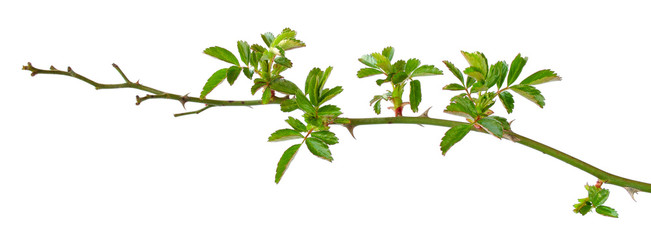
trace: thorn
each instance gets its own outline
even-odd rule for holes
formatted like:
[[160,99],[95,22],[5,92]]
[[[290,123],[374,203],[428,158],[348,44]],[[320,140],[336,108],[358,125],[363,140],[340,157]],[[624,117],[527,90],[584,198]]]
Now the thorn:
[[56,69],[52,64],[50,67],[50,70],[56,71],[59,69]]
[[354,126],[350,124],[344,124],[343,126],[347,128],[353,138],[356,139],[355,135],[354,137],[354,133],[353,131],[355,127],[356,126]]
[[424,125],[420,124],[416,124],[420,126],[420,127],[424,127]]
[[135,84],[139,85],[140,84],[138,79]]
[[73,71],[71,67],[69,66],[67,69],[67,70],[69,73],[73,73]]
[[419,117],[428,118],[430,117],[428,115],[431,108],[431,107],[427,108]]
[[634,201],[636,202],[635,197],[634,199],[634,194],[636,194],[640,191],[639,190],[634,188],[628,187],[623,187],[629,194]]
[[513,142],[517,142],[521,140],[520,139],[512,135],[505,132],[504,134],[503,132],[503,138],[507,138],[505,139],[509,140]]
[[186,109],[185,104],[187,101],[188,103],[189,96],[188,98],[189,93],[188,93],[182,97],[181,98],[179,101],[180,101],[184,109]]

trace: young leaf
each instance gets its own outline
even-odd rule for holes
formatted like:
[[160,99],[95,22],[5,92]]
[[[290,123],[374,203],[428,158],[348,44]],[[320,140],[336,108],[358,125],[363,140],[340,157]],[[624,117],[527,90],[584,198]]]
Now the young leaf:
[[331,145],[338,143],[338,139],[333,132],[327,131],[320,131],[316,132],[312,132],[311,135],[311,136],[319,139],[326,143],[326,144]]
[[399,84],[401,83],[408,78],[408,77],[407,73],[403,72],[399,72],[395,74],[392,77],[391,81],[395,84]]
[[290,146],[283,154],[280,159],[277,166],[275,178],[275,183],[277,183],[278,184],[288,167],[301,145],[302,144],[297,144]]
[[503,135],[503,129],[502,124],[498,120],[491,118],[482,118],[477,121],[478,124],[485,130],[489,133],[501,139]]
[[322,74],[323,74],[321,70],[320,69],[315,67],[309,73],[306,79],[305,88],[305,92],[307,96],[308,94],[310,102],[315,105],[318,103],[317,93],[318,94],[319,79]]
[[527,85],[533,85],[540,84],[552,81],[559,81],[562,79],[553,71],[548,69],[544,69],[534,73],[528,77],[523,80],[520,84]]
[[579,203],[573,205],[574,209],[573,211],[576,213],[579,213],[583,215],[584,216],[591,210],[592,206],[591,202],[587,199],[589,198],[585,198],[583,199],[578,199]]
[[333,160],[329,148],[325,142],[317,138],[313,137],[308,137],[305,142],[307,146],[311,153],[318,157],[331,161]]
[[382,55],[379,53],[372,53],[371,55],[375,60],[377,66],[385,72],[387,73],[391,72],[391,66],[390,61],[386,56]]
[[408,74],[411,74],[414,70],[420,66],[420,60],[419,60],[415,58],[410,58],[406,63],[404,71]]
[[269,142],[278,141],[282,141],[287,140],[304,138],[304,136],[299,132],[295,130],[291,129],[280,129],[271,134],[269,138],[268,139]]
[[217,71],[209,78],[204,86],[202,91],[200,95],[200,99],[205,99],[206,95],[208,94],[227,77],[228,68],[224,68]]
[[357,76],[358,78],[362,78],[370,76],[378,75],[379,74],[383,74],[383,72],[379,70],[372,68],[362,68],[357,72]]
[[252,86],[251,90],[251,94],[254,95],[255,95],[256,92],[262,87],[266,85],[266,83],[264,82],[257,82]]
[[511,89],[522,96],[535,103],[542,108],[543,108],[545,104],[544,100],[546,99],[541,95],[541,92],[533,86],[527,85],[517,84],[519,85],[514,85],[509,88]]
[[295,93],[296,92],[301,90],[292,82],[282,78],[278,78],[273,80],[269,83],[269,87],[273,90],[286,94],[290,95],[294,95]]
[[462,124],[453,127],[448,130],[443,137],[440,145],[441,149],[443,155],[445,155],[450,148],[455,144],[464,138],[471,129],[473,125],[466,124]]
[[226,62],[230,63],[234,65],[239,66],[239,62],[235,56],[229,51],[223,48],[216,46],[213,47],[205,48],[204,53],[219,59]]
[[238,51],[240,55],[240,58],[244,64],[248,66],[250,62],[249,60],[250,58],[251,50],[249,44],[245,41],[238,41],[237,43],[238,47]]
[[377,101],[373,106],[374,112],[379,115],[381,112],[381,101]]
[[358,59],[360,62],[372,68],[378,69],[377,62],[373,56],[369,55],[363,55],[362,57]]
[[500,61],[495,64],[491,65],[488,76],[486,81],[486,85],[489,89],[490,88],[496,84],[498,84],[498,88],[500,88],[503,83],[503,82],[506,77],[508,72],[508,67],[505,61]]
[[318,89],[318,93],[319,91],[318,97],[320,97],[321,93],[321,89],[322,91],[330,75],[333,68],[332,66],[329,66],[323,73],[320,77],[318,84],[319,82]]
[[272,96],[271,89],[270,87],[266,87],[264,90],[262,97],[262,104],[268,104],[270,101]]
[[333,88],[323,92],[320,97],[319,101],[319,105],[323,104],[324,103],[333,98],[339,94],[343,91],[343,88],[341,86],[337,86]]
[[513,97],[509,92],[505,91],[504,91],[499,94],[499,98],[504,107],[507,111],[509,114],[513,112],[514,106],[514,102]]
[[295,94],[298,107],[305,112],[314,114],[316,110],[315,109],[314,107],[307,98],[301,91],[297,91]]
[[441,70],[432,65],[423,65],[419,67],[412,72],[411,77],[425,76],[442,75],[443,73]]
[[290,112],[295,110],[298,109],[298,105],[296,101],[296,99],[286,99],[288,100],[284,100],[280,105],[282,113],[283,112]]
[[615,218],[618,218],[618,214],[616,210],[610,207],[604,206],[603,205],[601,206],[596,207],[596,212],[602,215]]
[[504,131],[511,131],[510,124],[507,120],[506,118],[501,117],[492,115],[485,118],[489,118],[497,120],[501,124]]
[[280,41],[280,43],[275,47],[278,47],[286,51],[297,48],[304,47],[306,46],[306,44],[299,40],[295,39],[287,39]]
[[463,75],[459,69],[454,66],[454,64],[448,61],[443,61],[447,68],[452,72],[454,76],[460,80],[463,85],[464,83]]
[[227,75],[227,80],[231,86],[232,85],[233,85],[235,80],[239,77],[239,75],[242,70],[242,68],[238,66],[230,66],[232,67],[228,68]]
[[291,117],[289,117],[286,121],[293,129],[299,132],[307,132],[307,127],[299,120],[295,118]]
[[596,207],[600,206],[605,203],[609,196],[609,190],[607,189],[601,189],[594,186],[589,186],[589,198],[592,203]]
[[479,52],[469,53],[470,52],[461,51],[462,54],[469,64],[472,67],[476,68],[476,69],[482,76],[486,76],[488,72],[488,63],[486,58],[483,53]]
[[328,115],[337,116],[342,114],[339,107],[332,105],[327,105],[320,107],[318,110],[318,115],[321,116],[326,116]]
[[383,55],[390,61],[392,60],[395,50],[393,47],[390,46],[383,49],[382,54]]
[[289,59],[281,56],[274,58],[274,62],[277,64],[287,68],[291,68],[293,64],[292,63]]
[[514,59],[511,64],[507,80],[507,86],[509,86],[514,83],[517,78],[521,72],[526,63],[528,59],[527,57],[522,58],[520,53]]
[[421,85],[419,80],[412,80],[410,83],[410,104],[411,108],[414,113],[418,112],[418,107],[421,101],[422,96],[421,95]]
[[254,73],[255,72],[250,69],[251,68],[246,67],[242,69],[244,74],[248,79],[252,79],[252,77]]
[[[268,50],[262,46],[258,44],[253,44],[252,46],[251,44],[251,49],[253,52],[251,53],[257,53],[261,54],[265,52],[266,51]],[[259,60],[259,57],[258,58]]]
[[465,97],[457,97],[459,96],[452,98],[452,102],[448,105],[444,111],[444,112],[456,115],[465,117],[468,119],[472,119],[476,118],[478,114],[475,106],[473,102],[469,99]]
[[261,36],[264,42],[267,46],[268,47],[270,47],[272,42],[273,42],[275,38],[273,34],[274,33],[268,32],[267,33],[261,34]]
[[402,72],[404,71],[406,66],[406,62],[403,60],[397,60],[392,66],[392,72],[396,73],[398,72]]
[[449,84],[443,87],[443,90],[450,90],[452,91],[465,90],[465,87],[459,84],[453,83],[451,84]]
[[476,67],[471,66],[467,68],[464,71],[465,74],[475,79],[480,82],[482,82],[486,79],[485,78],[484,74],[479,71],[481,70]]
[[296,32],[295,31],[288,28],[286,28],[277,36],[276,36],[271,44],[272,47],[276,47],[281,41],[288,39],[292,39],[296,36]]

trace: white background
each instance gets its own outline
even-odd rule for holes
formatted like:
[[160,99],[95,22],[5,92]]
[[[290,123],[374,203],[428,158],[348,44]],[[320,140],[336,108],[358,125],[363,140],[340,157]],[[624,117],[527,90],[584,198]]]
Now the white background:
[[[438,145],[446,129],[432,126],[358,126],[355,140],[342,127],[332,127],[342,142],[332,147],[334,162],[321,161],[302,148],[278,186],[273,181],[277,160],[292,142],[266,143],[269,133],[285,126],[286,115],[273,106],[215,108],[198,115],[175,118],[171,114],[185,111],[177,101],[152,100],[135,107],[135,95],[145,93],[129,89],[95,91],[90,85],[68,77],[45,75],[32,77],[20,67],[30,61],[39,68],[72,66],[75,71],[101,83],[121,83],[121,79],[110,63],[117,63],[132,80],[172,93],[198,95],[206,79],[216,70],[229,65],[202,53],[203,48],[218,45],[236,52],[236,40],[262,44],[259,34],[268,31],[279,33],[285,26],[296,30],[308,47],[287,52],[295,66],[284,75],[301,86],[310,68],[335,66],[327,86],[341,85],[346,90],[334,100],[348,117],[374,117],[368,99],[385,90],[375,85],[373,78],[357,79],[354,73],[363,66],[356,58],[389,45],[396,47],[395,59],[420,58],[422,62],[444,68],[441,60],[450,60],[460,67],[467,66],[459,51],[483,51],[492,63],[502,59],[510,62],[517,53],[530,57],[521,77],[546,68],[556,70],[564,80],[539,86],[548,103],[543,110],[517,95],[515,113],[509,115],[515,131],[566,152],[610,172],[641,181],[651,182],[651,159],[648,155],[650,67],[649,5],[643,1],[511,1],[453,1],[291,2],[221,1],[183,3],[119,1],[15,1],[3,4],[0,16],[1,41],[0,62],[0,239],[436,239],[472,239],[476,238],[535,239],[606,236],[642,239],[651,219],[651,196],[642,192],[634,203],[623,188],[612,186],[608,204],[620,212],[619,220],[593,214],[583,217],[571,211],[577,198],[588,196],[582,185],[595,182],[596,178],[533,149],[473,132],[442,158]],[[461,120],[441,112],[453,94],[439,89],[456,80],[446,71],[446,75],[421,79],[424,91],[421,111],[432,105],[432,117]],[[259,99],[249,94],[250,81],[242,76],[233,86],[220,85],[210,96],[217,99]],[[187,104],[188,110],[200,109],[200,104]],[[498,104],[496,114],[507,116]]]

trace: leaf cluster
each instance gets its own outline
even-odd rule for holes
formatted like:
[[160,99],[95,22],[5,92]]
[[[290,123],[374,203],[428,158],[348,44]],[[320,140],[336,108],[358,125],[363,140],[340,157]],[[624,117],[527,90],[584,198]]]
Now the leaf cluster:
[[[385,47],[381,53],[374,53],[362,56],[358,60],[368,67],[361,68],[357,73],[357,78],[362,78],[379,75],[383,75],[383,78],[376,80],[376,84],[380,86],[388,82],[393,89],[384,94],[374,96],[370,102],[376,114],[380,114],[381,110],[381,100],[393,102],[393,109],[398,117],[402,115],[402,109],[405,105],[409,104],[413,112],[417,112],[419,104],[422,100],[421,85],[420,80],[414,79],[417,77],[440,75],[444,73],[433,65],[421,65],[420,59],[412,58],[406,61],[401,60],[391,63],[395,50],[393,47]],[[409,102],[403,102],[402,97],[408,81],[409,83]]]
[[[297,48],[304,47],[306,44],[296,38],[296,32],[286,27],[279,35],[268,32],[260,35],[266,47],[258,44],[249,45],[247,41],[237,41],[237,47],[239,55],[239,60],[233,53],[226,49],[218,46],[209,47],[204,50],[205,54],[216,58],[232,65],[232,66],[217,70],[206,82],[199,97],[203,99],[216,87],[226,79],[230,85],[233,85],[242,72],[248,79],[253,80],[253,85],[251,89],[251,94],[253,95],[262,88],[262,104],[269,103],[275,96],[275,91],[289,95],[293,95],[298,88],[295,84],[287,80],[280,74],[293,66],[292,61],[286,57],[285,52]],[[253,75],[257,75],[256,79]]]
[[269,137],[268,141],[278,141],[294,139],[302,139],[301,143],[290,146],[283,154],[279,160],[275,178],[277,184],[281,179],[300,147],[304,144],[313,155],[332,162],[333,158],[329,146],[338,143],[338,139],[334,133],[329,130],[329,125],[333,123],[347,123],[346,119],[338,119],[337,117],[342,114],[340,108],[334,105],[325,103],[344,91],[340,85],[332,88],[324,88],[332,70],[332,66],[323,71],[319,68],[312,69],[306,78],[304,91],[298,89],[294,92],[295,98],[286,100],[281,103],[281,109],[286,112],[290,112],[299,109],[304,113],[303,116],[304,122],[290,116],[286,121],[291,128],[277,130]]
[[554,71],[547,69],[537,71],[518,83],[514,85],[528,59],[518,54],[512,61],[510,66],[504,61],[499,61],[489,66],[487,59],[482,52],[469,52],[461,51],[469,66],[462,71],[449,61],[443,61],[451,73],[458,79],[460,83],[450,83],[442,89],[452,91],[462,91],[462,93],[451,98],[450,103],[443,112],[464,117],[468,122],[467,126],[456,126],[447,131],[441,142],[441,150],[444,155],[453,145],[461,140],[472,128],[481,129],[500,139],[510,132],[510,124],[505,118],[493,115],[491,108],[498,99],[509,114],[513,112],[514,102],[512,91],[533,102],[542,108],[545,104],[545,99],[541,93],[534,85],[562,79]]
[[611,217],[618,218],[618,214],[616,210],[610,207],[603,205],[608,198],[610,193],[608,189],[604,189],[593,185],[587,185],[586,183],[585,188],[588,192],[588,197],[579,199],[577,203],[572,206],[574,207],[573,211],[580,214],[584,216],[593,209],[598,213],[605,216]]

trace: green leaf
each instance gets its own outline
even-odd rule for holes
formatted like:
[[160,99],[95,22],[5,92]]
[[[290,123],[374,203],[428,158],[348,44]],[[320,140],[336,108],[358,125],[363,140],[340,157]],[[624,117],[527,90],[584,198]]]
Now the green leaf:
[[490,88],[496,84],[498,84],[498,88],[500,88],[503,82],[506,77],[508,72],[508,67],[505,61],[500,61],[495,64],[491,65],[488,76],[486,80],[486,84],[487,88]]
[[205,99],[206,95],[208,94],[227,77],[228,68],[224,68],[217,71],[209,78],[204,86],[202,91],[200,95],[200,99]]
[[320,107],[318,110],[318,115],[320,116],[324,116],[328,115],[337,116],[342,114],[339,107],[332,105],[327,105]]
[[385,72],[387,73],[391,72],[391,65],[390,61],[386,56],[382,55],[379,53],[372,53],[371,56],[375,59],[376,63],[377,66]]
[[411,77],[425,76],[442,75],[443,73],[441,70],[432,65],[422,65],[414,70],[411,75]]
[[396,73],[400,72],[404,72],[406,64],[407,63],[403,60],[397,60],[392,66],[392,72]]
[[268,104],[270,101],[272,96],[271,91],[272,90],[268,87],[267,86],[264,90],[262,97],[262,104]]
[[464,71],[465,74],[475,79],[480,82],[483,82],[485,79],[484,74],[480,72],[480,70],[476,67],[471,66],[471,67],[466,68]]
[[507,76],[508,72],[508,64],[504,61],[500,61],[491,67],[491,72],[494,67],[495,69],[495,73],[499,74],[498,75],[496,85],[497,83],[498,88],[501,88]]
[[461,72],[458,68],[454,66],[454,64],[448,61],[443,61],[446,66],[453,74],[456,78],[460,80],[463,85],[464,83],[463,75]]
[[292,82],[282,78],[278,78],[273,80],[269,83],[269,87],[273,90],[286,94],[290,95],[294,95],[297,91],[301,90]]
[[341,86],[337,86],[333,88],[323,92],[319,100],[319,105],[323,104],[324,103],[333,98],[339,94],[343,91],[343,88]]
[[488,65],[487,60],[483,53],[479,52],[469,53],[470,52],[461,51],[462,54],[467,61],[470,65],[471,67],[475,68],[477,72],[478,72],[482,75],[481,79],[477,78],[477,80],[483,80],[486,75],[488,72]]
[[272,47],[276,47],[282,40],[292,39],[296,36],[296,32],[295,31],[288,28],[286,28],[277,36],[276,37],[271,44]]
[[494,116],[489,116],[485,118],[489,118],[494,119],[498,121],[499,121],[502,126],[503,130],[506,131],[511,131],[510,124],[507,120],[507,119],[502,117],[496,116],[492,115]]
[[463,97],[455,96],[457,97],[453,97],[451,102],[446,108],[443,112],[456,115],[465,117],[468,119],[474,120],[478,115],[476,108],[474,104],[469,98]]
[[252,45],[251,46],[251,50],[254,52],[260,53],[261,54],[268,50],[262,46],[258,44],[254,44]]
[[372,68],[362,68],[357,72],[357,76],[358,78],[362,78],[370,76],[378,75],[379,74],[383,74],[383,72],[379,70]]
[[255,72],[248,68],[244,68],[242,69],[244,74],[247,78],[252,79],[252,77],[254,73]]
[[441,149],[443,155],[445,155],[450,148],[455,144],[464,138],[471,129],[473,125],[466,124],[462,124],[453,127],[448,130],[443,137],[440,145]]
[[553,71],[548,69],[544,69],[534,73],[528,77],[523,80],[520,84],[527,85],[533,85],[540,84],[552,81],[559,81],[562,79]]
[[469,76],[467,76],[465,86],[469,88],[473,86],[476,81],[475,79]]
[[295,99],[287,99],[289,100],[284,100],[280,105],[282,113],[283,112],[290,112],[295,110],[298,109],[298,105]]
[[326,144],[331,145],[338,143],[338,139],[333,132],[327,131],[320,131],[316,132],[312,132],[311,135],[311,136],[319,139],[326,143]]
[[299,132],[307,132],[307,127],[299,120],[295,118],[291,117],[289,117],[286,121],[293,129]]
[[238,51],[240,55],[240,58],[244,64],[248,66],[250,62],[249,59],[250,59],[251,51],[249,44],[245,41],[238,41],[237,43],[238,47]]
[[258,82],[254,84],[251,89],[251,94],[254,95],[259,89],[267,84],[268,83],[262,82]]
[[395,74],[392,77],[391,81],[395,84],[399,84],[401,83],[408,78],[408,77],[407,73],[403,72],[399,72]]
[[378,68],[377,63],[377,62],[373,56],[369,55],[363,55],[362,57],[358,59],[360,62],[372,68]]
[[291,146],[283,153],[283,154],[280,159],[277,166],[275,178],[275,183],[279,183],[279,182],[287,169],[292,160],[295,156],[297,152],[301,145],[302,144],[296,144]]
[[289,59],[285,57],[279,56],[274,59],[274,62],[279,65],[289,68],[291,68],[293,64],[292,63]]
[[320,68],[319,68],[314,67],[309,73],[306,79],[305,88],[305,94],[309,96],[309,100],[315,105],[318,103],[318,98],[317,98],[319,82],[319,78],[322,74],[322,72]]
[[418,112],[418,107],[422,99],[421,92],[421,85],[419,80],[412,80],[410,83],[410,106],[412,110],[414,113]]
[[465,90],[465,87],[459,84],[453,83],[451,84],[449,84],[443,87],[443,90],[450,90],[452,91]]
[[305,142],[307,146],[311,153],[318,157],[331,161],[333,160],[329,148],[325,142],[317,138],[313,137],[308,137]]
[[509,92],[505,91],[501,92],[500,91],[499,98],[500,100],[506,110],[509,114],[513,112],[514,106],[514,101],[513,97]]
[[231,86],[232,85],[233,85],[235,81],[239,76],[239,75],[242,70],[242,68],[238,66],[230,66],[232,67],[228,68],[227,75],[227,80]]
[[219,59],[226,62],[239,66],[239,62],[235,56],[229,51],[223,48],[216,46],[213,47],[205,48],[204,53]]
[[297,48],[304,47],[306,46],[306,44],[299,40],[295,39],[287,39],[280,41],[280,43],[276,46],[285,50],[286,51]]
[[379,115],[381,112],[381,101],[377,101],[373,106],[374,112]]
[[497,137],[501,139],[503,135],[503,129],[502,124],[498,120],[491,118],[482,118],[477,121],[478,124],[485,130],[492,135]]
[[261,36],[264,42],[267,46],[268,47],[270,47],[273,42],[275,38],[273,34],[274,33],[268,32],[267,33],[261,34]]
[[420,60],[415,58],[410,58],[406,63],[404,71],[408,74],[411,74],[414,70],[420,66]]
[[307,98],[301,91],[297,91],[295,95],[297,104],[300,109],[307,113],[311,113],[314,114],[316,110],[312,104]]
[[517,78],[520,74],[528,59],[527,57],[522,58],[520,53],[514,59],[511,64],[507,80],[507,86],[509,86],[515,82]]
[[323,73],[320,77],[319,81],[318,90],[319,93],[318,96],[319,98],[321,94],[321,89],[322,91],[330,75],[333,68],[332,66],[329,66]]
[[382,54],[384,56],[390,61],[392,60],[395,50],[393,47],[390,46],[383,49]]
[[605,203],[609,196],[609,191],[608,189],[604,189],[598,188],[595,186],[588,186],[589,198],[592,203],[596,207],[600,206]]
[[278,141],[283,141],[287,140],[304,138],[304,136],[299,132],[295,130],[291,129],[280,129],[271,134],[269,138],[268,139],[269,142]]
[[529,85],[525,85],[517,84],[519,85],[514,85],[509,88],[511,89],[522,96],[535,103],[542,108],[543,108],[545,104],[544,100],[546,99],[542,96],[540,91],[534,87]]
[[585,215],[591,210],[592,206],[591,202],[587,199],[589,198],[586,198],[582,199],[578,199],[579,203],[573,205],[574,209],[573,211],[576,213],[579,213],[583,215],[583,216]]
[[604,206],[603,205],[601,206],[596,207],[596,212],[602,215],[615,218],[618,218],[618,214],[616,210],[610,207]]

